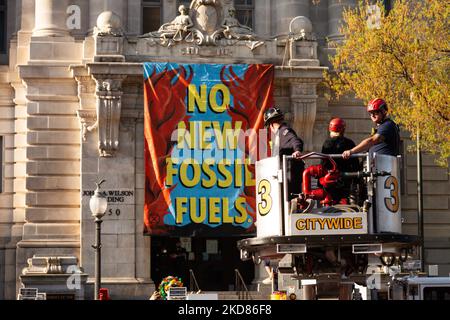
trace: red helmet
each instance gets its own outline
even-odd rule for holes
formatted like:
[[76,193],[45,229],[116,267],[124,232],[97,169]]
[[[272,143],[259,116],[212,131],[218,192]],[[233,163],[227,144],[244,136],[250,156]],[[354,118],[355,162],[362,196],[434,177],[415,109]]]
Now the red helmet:
[[346,125],[344,120],[340,118],[335,118],[331,120],[329,124],[329,131],[342,133],[345,131]]
[[387,104],[383,99],[377,98],[370,101],[369,102],[367,108],[367,112],[369,112],[378,111],[383,109],[386,111],[388,110],[387,105]]

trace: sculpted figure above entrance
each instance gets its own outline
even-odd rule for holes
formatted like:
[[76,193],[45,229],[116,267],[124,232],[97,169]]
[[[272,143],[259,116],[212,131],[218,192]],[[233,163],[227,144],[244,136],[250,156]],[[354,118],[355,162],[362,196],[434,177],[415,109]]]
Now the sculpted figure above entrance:
[[234,44],[228,40],[242,40],[248,42],[248,46],[251,50],[265,43],[259,40],[250,27],[240,24],[235,16],[236,12],[231,0],[193,0],[190,5],[190,10],[183,5],[179,7],[180,15],[176,17],[173,21],[163,24],[158,31],[153,31],[139,37],[142,38],[149,38],[154,42],[163,46],[171,46],[183,41],[201,46],[204,45],[215,45],[226,46]]
[[180,4],[179,9],[180,14],[173,21],[166,23],[161,26],[158,31],[148,33],[143,35],[142,37],[148,37],[161,38],[161,45],[171,45],[178,41],[182,41],[190,31],[190,29],[194,26],[193,22],[191,18],[188,14],[189,10],[186,6]]

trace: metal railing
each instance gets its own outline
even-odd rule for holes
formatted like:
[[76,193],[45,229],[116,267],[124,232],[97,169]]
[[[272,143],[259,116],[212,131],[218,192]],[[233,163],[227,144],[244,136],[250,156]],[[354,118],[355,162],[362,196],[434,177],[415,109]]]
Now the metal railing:
[[235,284],[236,296],[237,294],[239,300],[253,300],[243,278],[238,269],[235,269]]
[[189,291],[192,292],[200,293],[201,291],[200,287],[199,286],[193,270],[191,269],[189,269],[190,276],[189,287]]

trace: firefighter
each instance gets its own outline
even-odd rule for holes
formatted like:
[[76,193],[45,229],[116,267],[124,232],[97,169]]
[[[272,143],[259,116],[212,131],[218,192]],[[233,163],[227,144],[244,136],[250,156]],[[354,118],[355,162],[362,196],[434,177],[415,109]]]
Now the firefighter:
[[[346,127],[346,124],[344,120],[340,118],[334,118],[330,121],[328,129],[330,137],[324,143],[322,147],[322,153],[329,154],[340,154],[347,150],[352,149],[355,145],[354,141],[344,136]],[[338,167],[339,171],[344,172],[353,172],[359,170],[359,161],[356,159],[345,160],[339,159],[334,159]]]
[[[340,154],[347,150],[352,149],[356,144],[350,139],[344,136],[346,127],[346,124],[344,120],[340,118],[334,118],[330,121],[328,129],[330,137],[324,143],[322,147],[322,153],[327,154]],[[346,180],[340,181],[340,183],[333,187],[328,188],[327,191],[331,193],[333,200],[339,203],[346,204],[348,203],[347,199],[350,197],[350,193],[354,189],[355,185],[352,188],[352,184],[357,182],[346,178]],[[358,159],[354,158],[349,160],[339,159],[334,159],[340,172],[354,172],[360,170],[360,163]],[[329,161],[326,160],[322,162],[326,169],[331,169],[331,165]],[[353,195],[352,200],[356,197]]]
[[276,156],[279,155],[281,160],[283,155],[292,155],[293,159],[298,159],[290,162],[292,164],[290,169],[291,173],[288,181],[289,195],[290,199],[295,194],[297,195],[301,193],[302,185],[302,174],[304,167],[304,162],[301,160],[297,160],[301,157],[303,149],[303,141],[299,138],[295,132],[284,120],[284,116],[281,110],[277,107],[272,107],[267,110],[264,115],[264,123],[265,127],[270,129],[272,144],[272,156]]
[[375,153],[396,156],[399,154],[400,137],[399,128],[396,123],[387,116],[388,110],[386,102],[383,99],[377,98],[372,100],[368,103],[367,110],[376,127],[374,134],[368,138],[365,139],[356,146],[343,152],[342,155],[344,159],[348,159],[352,154],[369,150],[371,154]]

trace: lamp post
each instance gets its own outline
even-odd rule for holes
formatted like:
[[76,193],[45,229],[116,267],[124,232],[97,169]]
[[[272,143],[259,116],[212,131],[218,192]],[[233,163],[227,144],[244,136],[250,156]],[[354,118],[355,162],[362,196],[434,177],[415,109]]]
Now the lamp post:
[[100,189],[101,184],[106,180],[102,180],[98,183],[96,183],[97,187],[93,195],[90,200],[89,204],[92,215],[95,219],[96,229],[96,234],[95,245],[91,246],[96,250],[95,255],[95,284],[94,288],[95,300],[99,300],[99,291],[101,284],[101,228],[102,218],[106,212],[107,206],[107,200],[105,196],[101,194]]
[[422,164],[422,158],[420,140],[420,132],[418,128],[417,133],[417,138],[416,142],[417,150],[417,186],[418,208],[418,235],[420,238],[420,253],[421,267],[421,271],[425,271],[425,256],[424,237],[424,233],[423,200],[423,187]]

